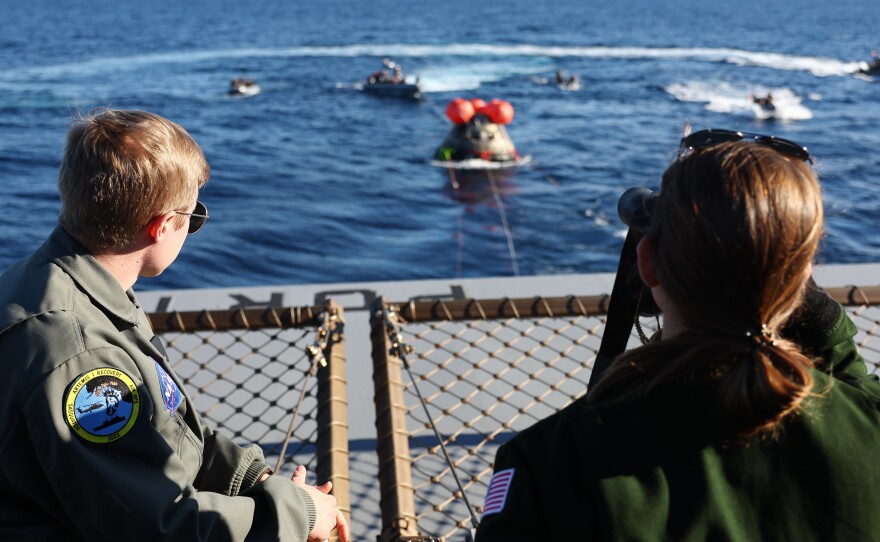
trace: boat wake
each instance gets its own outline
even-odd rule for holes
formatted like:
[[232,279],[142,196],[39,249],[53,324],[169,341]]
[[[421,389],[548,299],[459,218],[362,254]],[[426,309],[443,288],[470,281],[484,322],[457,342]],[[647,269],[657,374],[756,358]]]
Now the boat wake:
[[477,60],[468,62],[442,65],[436,64],[426,66],[419,71],[421,86],[424,92],[443,92],[473,90],[478,88],[483,84],[500,81],[514,76],[527,75],[545,72],[553,66],[552,60],[539,58],[525,62],[508,59]]
[[[40,79],[49,80],[60,76],[101,74],[109,72],[138,71],[147,66],[159,64],[194,64],[232,59],[311,57],[380,57],[419,58],[454,57],[470,58],[477,57],[493,57],[485,65],[496,65],[497,58],[538,57],[549,59],[568,58],[671,59],[688,59],[711,62],[720,62],[744,66],[758,66],[779,70],[806,71],[820,77],[852,75],[860,69],[859,61],[844,61],[823,57],[799,56],[768,52],[758,52],[729,48],[669,48],[592,46],[588,47],[569,47],[534,45],[451,44],[435,45],[388,44],[364,45],[354,44],[341,46],[274,48],[249,48],[185,51],[116,57],[97,58],[85,61],[13,70],[0,74],[0,80],[10,81]],[[439,82],[431,91],[458,90],[468,82],[458,82],[455,89],[446,88],[451,84],[448,80],[445,85]],[[460,76],[471,81],[474,77]],[[516,73],[523,73],[518,67]]]
[[[723,83],[695,81],[695,82],[670,84],[665,90],[679,101],[705,103],[705,109],[713,112],[728,113],[758,120],[768,120],[772,119],[788,121],[807,120],[813,117],[812,112],[802,104],[802,98],[787,88],[770,88],[744,85],[740,86]],[[770,93],[773,95],[774,110],[770,111],[755,104],[749,95],[762,97]]]

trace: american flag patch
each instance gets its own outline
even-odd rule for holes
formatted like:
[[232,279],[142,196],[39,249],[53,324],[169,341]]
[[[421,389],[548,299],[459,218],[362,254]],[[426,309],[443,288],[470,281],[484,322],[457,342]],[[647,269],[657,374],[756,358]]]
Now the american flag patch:
[[503,511],[505,506],[509,488],[513,478],[515,470],[514,468],[504,470],[495,472],[492,477],[484,503],[482,511],[483,516]]

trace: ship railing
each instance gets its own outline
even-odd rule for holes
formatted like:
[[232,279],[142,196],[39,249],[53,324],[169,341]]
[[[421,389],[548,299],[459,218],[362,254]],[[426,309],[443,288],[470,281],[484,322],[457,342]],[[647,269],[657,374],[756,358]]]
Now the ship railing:
[[[479,517],[498,447],[519,431],[565,407],[585,393],[604,328],[609,299],[608,295],[392,303],[378,298],[371,313],[381,527],[378,539],[383,542],[414,540],[466,540]],[[269,464],[282,474],[290,476],[295,465],[302,464],[312,472],[311,480],[333,481],[333,494],[351,523],[349,455],[344,319],[343,310],[331,301],[323,306],[153,313],[149,316],[155,332],[163,338],[171,363],[207,424],[243,443],[256,442],[262,446]],[[855,338],[870,371],[880,375],[880,286],[830,288],[825,290],[843,305],[859,330]],[[656,320],[642,319],[642,332],[650,336],[656,329]],[[630,345],[639,344],[634,330]]]
[[240,443],[257,443],[262,447],[268,464],[278,473],[290,477],[297,464],[309,469],[309,483],[333,481],[332,493],[350,523],[350,486],[345,356],[344,313],[332,300],[325,305],[281,308],[260,308],[153,313],[149,317],[154,331],[164,341],[170,362],[206,423]]

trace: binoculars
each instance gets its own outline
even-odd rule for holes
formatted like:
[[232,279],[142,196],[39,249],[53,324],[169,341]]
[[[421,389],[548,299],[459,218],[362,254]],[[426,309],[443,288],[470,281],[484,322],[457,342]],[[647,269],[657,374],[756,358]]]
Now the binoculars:
[[625,224],[638,232],[642,235],[646,234],[650,227],[654,209],[659,193],[643,187],[633,187],[624,192],[618,202],[618,215]]
[[656,316],[661,313],[652,296],[650,289],[642,282],[637,269],[636,247],[641,239],[650,229],[655,205],[659,194],[647,188],[638,187],[628,189],[618,200],[618,213],[621,219],[629,228],[621,254],[608,309],[605,328],[590,379],[590,386],[598,381],[600,375],[610,365],[614,358],[626,349],[634,325],[640,316]]
[[[625,247],[634,251],[639,240],[650,231],[654,208],[660,193],[643,187],[634,187],[625,191],[618,201],[618,214],[621,219],[629,228],[628,238],[631,234],[633,238],[632,247]],[[631,254],[629,259],[626,254],[621,254],[621,261],[632,261],[631,266],[627,269],[618,269],[618,273],[623,272],[625,276],[621,277],[627,281],[628,288],[630,295],[638,299],[636,317],[640,315],[645,316],[657,316],[661,311],[654,301],[650,291],[642,282],[638,275],[635,255]]]

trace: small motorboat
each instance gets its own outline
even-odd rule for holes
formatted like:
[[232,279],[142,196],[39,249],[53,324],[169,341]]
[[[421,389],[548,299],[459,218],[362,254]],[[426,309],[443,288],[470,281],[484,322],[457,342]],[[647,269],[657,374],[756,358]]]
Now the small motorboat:
[[382,69],[371,74],[363,84],[363,91],[382,97],[386,97],[418,100],[422,98],[422,91],[419,85],[419,78],[407,78],[404,74],[401,66],[389,58],[384,58]]
[[447,104],[446,115],[453,122],[454,126],[436,152],[432,164],[444,167],[498,168],[520,165],[528,161],[519,154],[504,127],[513,119],[514,111],[511,103],[501,100],[492,100],[488,104],[479,99],[469,100],[457,98]]
[[228,94],[232,96],[240,96],[244,97],[251,96],[258,94],[261,90],[260,86],[251,78],[235,78],[231,80]]
[[573,74],[565,75],[560,68],[556,72],[555,78],[557,86],[560,90],[571,91],[575,91],[581,89],[581,84],[577,75]]
[[767,120],[776,118],[777,108],[773,100],[772,94],[768,92],[768,94],[764,97],[758,97],[752,94],[750,97],[755,118],[761,120]]

